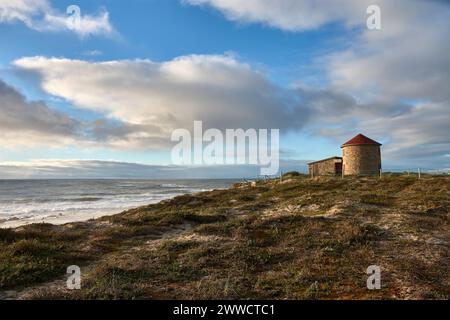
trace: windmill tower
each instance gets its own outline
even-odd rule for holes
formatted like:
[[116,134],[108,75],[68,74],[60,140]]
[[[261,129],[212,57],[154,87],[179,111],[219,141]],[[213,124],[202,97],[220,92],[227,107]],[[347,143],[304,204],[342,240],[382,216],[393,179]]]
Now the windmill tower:
[[342,145],[343,153],[343,175],[372,175],[379,174],[381,168],[381,149],[380,151],[381,144],[361,134],[359,134]]

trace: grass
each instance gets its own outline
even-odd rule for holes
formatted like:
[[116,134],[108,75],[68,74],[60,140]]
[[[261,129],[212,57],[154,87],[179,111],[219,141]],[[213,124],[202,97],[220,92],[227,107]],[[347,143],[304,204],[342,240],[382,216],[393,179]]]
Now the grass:
[[[448,259],[450,246],[448,211],[450,204],[450,186],[448,177],[425,176],[422,180],[396,175],[374,178],[348,178],[320,177],[312,179],[301,174],[287,173],[281,182],[277,180],[260,181],[256,186],[238,185],[230,189],[182,196],[156,204],[127,211],[121,214],[83,223],[75,223],[64,226],[34,225],[12,230],[0,230],[0,289],[19,288],[63,277],[66,266],[74,264],[82,266],[83,290],[73,292],[47,286],[31,291],[30,298],[107,299],[336,299],[403,299],[408,298],[449,299]],[[366,288],[366,268],[374,264],[382,267],[382,290],[370,291]],[[176,229],[188,225],[190,229]]]

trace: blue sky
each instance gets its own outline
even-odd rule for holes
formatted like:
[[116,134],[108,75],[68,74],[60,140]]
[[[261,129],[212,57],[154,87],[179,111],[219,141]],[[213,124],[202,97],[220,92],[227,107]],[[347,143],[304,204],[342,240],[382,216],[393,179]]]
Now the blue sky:
[[[340,0],[328,5],[311,6],[312,0],[250,1],[246,7],[227,0],[175,0],[85,1],[15,0],[9,5],[0,5],[0,94],[4,95],[0,125],[1,141],[4,147],[0,153],[0,172],[6,176],[5,165],[33,166],[33,161],[96,160],[151,164],[170,164],[170,143],[163,136],[178,126],[190,126],[190,116],[204,115],[206,123],[222,128],[251,127],[260,128],[271,127],[280,128],[282,155],[289,161],[298,160],[300,170],[306,161],[340,154],[340,144],[360,132],[384,143],[384,167],[393,168],[423,167],[449,168],[450,147],[448,126],[449,94],[446,84],[450,64],[442,28],[448,25],[449,6],[443,2],[405,1],[378,1],[382,9],[383,29],[376,31],[367,30],[366,1]],[[74,4],[80,7],[83,19],[78,30],[68,29],[64,23],[66,7]],[[427,45],[417,50],[413,38]],[[42,109],[33,109],[39,100],[42,104]],[[136,106],[136,116],[131,114],[133,102]],[[229,83],[236,83],[236,88],[230,89]],[[220,101],[217,106],[212,106],[212,101]],[[426,18],[420,12],[429,12]],[[188,71],[189,79],[183,79]]]

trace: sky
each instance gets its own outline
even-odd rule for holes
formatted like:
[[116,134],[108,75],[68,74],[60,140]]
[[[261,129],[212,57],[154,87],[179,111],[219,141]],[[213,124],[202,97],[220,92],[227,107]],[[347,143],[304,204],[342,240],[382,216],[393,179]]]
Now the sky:
[[[328,1],[302,0],[139,0],[119,1],[97,0],[62,1],[40,0],[0,0],[0,178],[85,178],[144,177],[148,178],[207,177],[238,177],[256,175],[252,166],[176,167],[171,162],[171,133],[178,128],[192,129],[194,120],[202,120],[205,128],[280,129],[281,170],[305,170],[307,162],[341,154],[340,145],[360,132],[382,143],[383,167],[387,170],[416,168],[433,169],[450,169],[450,32],[450,2],[434,0],[336,0]],[[381,10],[381,30],[372,30],[367,27],[367,6],[377,4]],[[79,8],[80,20],[73,20],[75,9]]]

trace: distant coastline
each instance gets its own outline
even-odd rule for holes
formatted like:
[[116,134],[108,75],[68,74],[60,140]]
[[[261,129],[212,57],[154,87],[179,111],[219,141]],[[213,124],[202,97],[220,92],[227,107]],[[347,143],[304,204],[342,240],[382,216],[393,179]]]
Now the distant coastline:
[[222,189],[230,187],[237,180],[233,179],[210,179],[194,180],[190,179],[170,180],[103,179],[79,179],[69,180],[65,179],[49,180],[0,180],[0,228],[12,228],[35,223],[47,223],[59,225],[74,222],[80,222],[116,214],[133,208],[156,203],[160,201],[170,199],[176,196],[215,189]]

